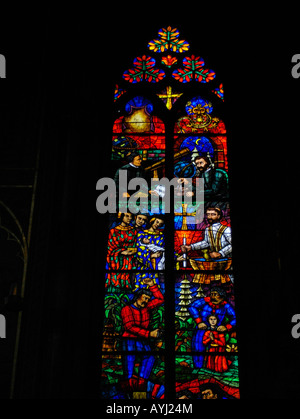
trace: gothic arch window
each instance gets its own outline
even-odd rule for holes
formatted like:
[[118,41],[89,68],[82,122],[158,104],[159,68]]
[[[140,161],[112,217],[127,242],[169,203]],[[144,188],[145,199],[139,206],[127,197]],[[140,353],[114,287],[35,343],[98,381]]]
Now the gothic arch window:
[[[106,263],[103,337],[101,351],[102,366],[101,377],[101,398],[106,399],[200,399],[209,396],[223,398],[239,398],[238,350],[234,290],[234,266],[232,262],[231,227],[228,180],[227,133],[223,118],[224,94],[222,81],[183,37],[177,28],[165,27],[145,47],[145,52],[133,59],[131,67],[121,71],[115,87],[110,164],[115,170],[116,194],[119,199],[116,211],[110,214]],[[166,204],[167,186],[150,181],[162,178],[172,180],[170,207]],[[129,188],[129,182],[138,180],[139,188]],[[202,196],[195,193],[202,188]],[[130,201],[135,203],[133,207],[128,206]]]

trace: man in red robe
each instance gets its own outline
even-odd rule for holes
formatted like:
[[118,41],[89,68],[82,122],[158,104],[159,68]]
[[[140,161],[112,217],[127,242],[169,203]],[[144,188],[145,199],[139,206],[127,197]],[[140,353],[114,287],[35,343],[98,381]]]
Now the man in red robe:
[[[152,310],[158,307],[164,303],[164,298],[157,284],[150,278],[145,280],[150,289],[141,288],[136,293],[133,302],[123,307],[121,311],[121,316],[124,330],[123,337],[123,350],[130,353],[124,356],[126,374],[130,387],[139,391],[145,391],[146,386],[155,362],[155,356],[143,354],[139,369],[138,378],[133,378],[136,352],[150,352],[151,348],[149,344],[149,339],[159,337],[159,329],[151,330],[149,326],[150,324]],[[163,393],[163,388],[160,389]]]
[[[110,230],[108,240],[107,264],[106,268],[111,271],[130,270],[134,268],[135,256],[137,251],[136,242],[137,231],[130,223],[132,219],[132,213],[122,213],[120,216],[121,223]],[[106,287],[131,288],[130,279],[130,272],[111,272],[107,274],[106,281]]]

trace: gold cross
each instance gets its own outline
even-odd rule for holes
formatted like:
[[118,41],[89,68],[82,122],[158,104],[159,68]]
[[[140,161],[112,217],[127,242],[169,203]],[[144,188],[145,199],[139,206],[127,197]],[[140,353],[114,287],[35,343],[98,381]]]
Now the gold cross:
[[167,86],[166,89],[166,93],[157,94],[158,97],[162,99],[166,99],[167,100],[166,105],[167,109],[171,109],[173,104],[172,101],[172,99],[177,99],[184,93],[174,93],[171,86]]
[[181,230],[188,230],[187,225],[187,217],[190,216],[195,216],[197,212],[187,213],[187,204],[182,204],[182,212],[180,213],[174,213],[175,216],[182,216],[182,225]]

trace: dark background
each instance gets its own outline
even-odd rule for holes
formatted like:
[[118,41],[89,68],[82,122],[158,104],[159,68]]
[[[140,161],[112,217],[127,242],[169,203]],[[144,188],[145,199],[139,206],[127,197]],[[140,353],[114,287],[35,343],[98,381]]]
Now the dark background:
[[[32,9],[18,10],[18,19],[12,12],[2,34],[1,53],[5,55],[7,63],[7,78],[0,81],[1,139],[7,147],[0,157],[2,166],[21,166],[36,160],[36,154],[40,151],[37,189],[25,295],[22,305],[22,324],[13,398],[96,398],[98,394],[100,338],[104,277],[101,271],[106,249],[104,230],[108,220],[95,211],[95,185],[98,178],[106,175],[108,169],[114,86],[123,71],[131,66],[133,58],[147,51],[147,43],[156,36],[159,29],[170,25],[178,28],[182,37],[187,40],[224,82],[229,153],[229,165],[235,265],[235,289],[239,329],[241,397],[245,399],[298,399],[300,379],[299,340],[291,338],[292,316],[300,311],[299,291],[299,229],[298,178],[299,156],[298,99],[300,91],[300,80],[291,77],[291,57],[300,51],[293,32],[294,27],[290,16],[251,10],[232,13],[210,8],[208,12],[199,6],[185,15],[181,10],[163,13],[130,5],[121,10],[117,6],[92,10]],[[6,340],[1,340],[2,398],[9,398],[13,350],[8,327]],[[16,200],[12,205],[26,207],[25,198],[11,190],[1,199]],[[11,314],[4,306],[1,311],[10,318]]]

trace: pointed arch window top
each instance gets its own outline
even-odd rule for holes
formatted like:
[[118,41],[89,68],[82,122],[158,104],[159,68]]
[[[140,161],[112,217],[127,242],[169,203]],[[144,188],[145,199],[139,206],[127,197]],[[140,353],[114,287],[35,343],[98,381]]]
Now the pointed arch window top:
[[170,50],[177,53],[182,53],[189,50],[190,45],[187,41],[178,39],[180,34],[177,28],[171,28],[170,25],[167,29],[163,28],[158,32],[160,40],[159,38],[149,42],[148,46],[151,51],[158,52],[165,52],[166,50]]
[[[157,83],[163,80],[166,76],[172,78],[181,83],[188,83],[193,81],[203,83],[207,83],[213,80],[217,76],[213,70],[205,68],[204,60],[199,56],[194,55],[186,56],[179,63],[179,59],[168,52],[183,53],[189,50],[190,46],[187,41],[179,39],[179,31],[169,25],[166,29],[164,28],[159,31],[159,38],[149,42],[147,47],[154,53],[167,53],[159,59],[160,63],[157,64],[156,59],[146,54],[135,58],[133,64],[133,68],[126,70],[123,74],[123,79],[130,83],[148,82],[153,83]],[[223,93],[220,89],[214,92],[219,98],[223,100]],[[174,66],[181,67],[176,69],[171,73],[167,70]],[[163,65],[167,67],[166,72],[159,68],[159,64]]]

